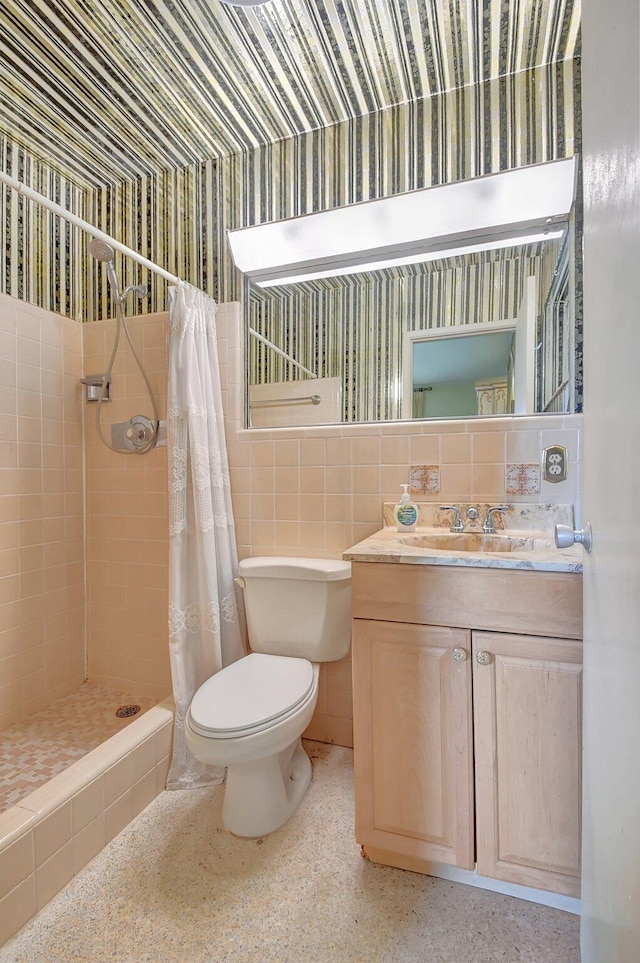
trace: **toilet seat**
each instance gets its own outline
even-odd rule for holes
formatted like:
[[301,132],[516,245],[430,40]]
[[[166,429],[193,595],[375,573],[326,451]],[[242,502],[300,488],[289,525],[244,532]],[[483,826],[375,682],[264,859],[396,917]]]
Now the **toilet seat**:
[[252,653],[220,671],[205,682],[196,693],[189,709],[189,724],[194,731],[206,737],[218,739],[233,739],[259,732],[286,718],[295,712],[312,694],[314,682],[313,664],[305,659]]

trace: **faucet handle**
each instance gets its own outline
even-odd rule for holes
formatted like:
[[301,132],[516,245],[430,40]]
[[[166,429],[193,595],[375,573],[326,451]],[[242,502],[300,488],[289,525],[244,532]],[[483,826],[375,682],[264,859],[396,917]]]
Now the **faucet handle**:
[[488,507],[486,515],[482,528],[483,533],[488,534],[495,534],[496,530],[492,516],[494,512],[506,513],[510,510],[508,505],[497,505],[499,506]]
[[454,520],[450,529],[451,532],[463,532],[464,526],[459,509],[455,506],[451,505],[439,505],[439,511],[450,511],[454,513]]

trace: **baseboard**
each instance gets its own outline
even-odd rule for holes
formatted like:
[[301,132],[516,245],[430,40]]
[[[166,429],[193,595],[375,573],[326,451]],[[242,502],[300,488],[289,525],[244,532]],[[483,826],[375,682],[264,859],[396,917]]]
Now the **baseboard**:
[[416,865],[417,861],[374,847],[367,846],[363,851],[365,856],[373,861],[417,872],[495,892],[564,911],[579,916],[581,911],[581,901],[577,898],[508,882],[480,875],[476,869],[472,870],[463,869],[443,863],[420,860],[420,866]]

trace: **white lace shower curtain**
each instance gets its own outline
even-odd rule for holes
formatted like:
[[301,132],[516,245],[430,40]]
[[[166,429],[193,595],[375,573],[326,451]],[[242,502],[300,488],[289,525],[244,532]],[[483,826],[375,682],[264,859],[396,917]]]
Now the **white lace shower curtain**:
[[170,334],[168,396],[169,555],[169,639],[175,710],[173,755],[166,788],[177,789],[212,785],[222,780],[224,772],[196,761],[186,746],[184,735],[185,717],[192,698],[199,686],[221,668],[244,656],[244,632],[233,579],[237,569],[237,554],[222,409],[215,326],[216,303],[199,290],[185,285],[169,289]]

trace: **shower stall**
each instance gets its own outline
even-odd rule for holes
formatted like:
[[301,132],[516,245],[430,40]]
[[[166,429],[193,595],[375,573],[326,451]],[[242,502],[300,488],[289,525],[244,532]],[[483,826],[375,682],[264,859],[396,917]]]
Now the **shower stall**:
[[[0,909],[15,931],[163,789],[169,764],[173,715],[167,635],[167,539],[166,452],[158,430],[165,415],[168,322],[166,312],[125,319],[125,303],[144,292],[136,285],[119,290],[114,248],[139,260],[138,256],[75,217],[76,226],[98,235],[86,258],[86,279],[96,270],[111,283],[112,318],[85,324],[0,293],[0,658]],[[0,181],[70,221],[68,212],[1,174]],[[0,944],[11,933],[0,931]]]

